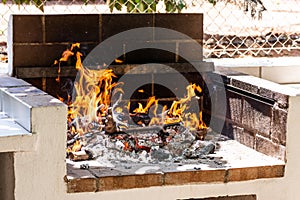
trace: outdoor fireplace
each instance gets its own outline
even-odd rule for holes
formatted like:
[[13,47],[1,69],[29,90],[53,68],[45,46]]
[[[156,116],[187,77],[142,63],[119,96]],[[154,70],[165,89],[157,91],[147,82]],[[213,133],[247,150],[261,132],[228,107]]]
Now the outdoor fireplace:
[[[213,63],[203,62],[201,45],[202,41],[202,14],[161,14],[123,15],[60,15],[12,16],[10,29],[12,37],[10,43],[10,74],[26,81],[40,89],[33,97],[45,95],[44,91],[70,104],[69,90],[61,91],[68,83],[72,86],[83,72],[70,65],[77,63],[76,52],[60,66],[53,64],[67,48],[71,51],[71,45],[80,42],[82,67],[88,66],[88,70],[100,71],[100,73],[113,72],[111,84],[122,82],[124,92],[112,97],[107,109],[102,114],[101,123],[88,123],[85,133],[71,135],[67,140],[72,149],[77,141],[83,140],[89,144],[82,145],[86,149],[78,153],[72,152],[67,162],[67,172],[65,178],[68,193],[85,192],[93,192],[122,189],[142,188],[156,186],[186,185],[193,184],[211,184],[260,179],[285,177],[287,123],[289,111],[289,99],[295,92],[277,84],[243,74],[221,69],[214,69]],[[131,33],[124,37],[113,39],[111,44],[116,44],[122,48],[109,45],[104,46],[109,55],[113,52],[111,62],[104,62],[96,56],[105,56],[105,52],[97,51],[98,44],[127,30]],[[11,88],[2,86],[4,99],[10,102],[10,95],[16,97],[25,91],[24,87]],[[170,115],[174,102],[180,102],[180,108],[186,107],[189,112],[181,116]],[[150,123],[155,116],[152,109],[159,110],[156,114],[161,116],[165,113],[173,123]],[[31,131],[32,122],[25,119],[26,123],[19,122],[26,130]],[[189,36],[182,38],[172,32],[160,32],[172,29]],[[11,104],[2,103],[2,111],[11,112]],[[139,37],[128,30],[134,28],[145,32]],[[243,192],[250,198],[254,198],[255,191]],[[152,97],[153,102],[145,112],[136,109],[146,110],[146,104]],[[195,114],[197,121],[177,119],[187,118]],[[141,44],[142,49],[135,49],[132,44]],[[109,124],[109,117],[113,118],[114,113],[119,119],[113,119]],[[132,86],[133,90],[125,90],[128,85]],[[119,107],[121,102],[125,102],[123,108]],[[182,104],[185,98],[189,105]],[[128,110],[124,113],[126,106]]]

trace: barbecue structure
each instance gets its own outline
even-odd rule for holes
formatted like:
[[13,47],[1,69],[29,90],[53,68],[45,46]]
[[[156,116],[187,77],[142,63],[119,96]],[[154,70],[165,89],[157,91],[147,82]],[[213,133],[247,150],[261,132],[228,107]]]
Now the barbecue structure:
[[[278,188],[290,180],[295,180],[292,176],[295,170],[285,174],[286,159],[298,152],[286,154],[287,134],[290,130],[291,150],[296,150],[292,139],[297,139],[298,125],[290,122],[297,114],[297,93],[280,85],[240,73],[223,70],[216,70],[213,64],[202,61],[202,50],[192,45],[195,40],[201,46],[203,39],[201,14],[182,14],[104,15],[60,15],[12,16],[10,29],[12,37],[9,43],[9,59],[10,73],[21,79],[9,78],[11,84],[1,83],[2,111],[8,114],[3,116],[3,120],[13,118],[27,135],[16,139],[7,138],[8,144],[3,142],[1,148],[5,147],[10,153],[3,155],[7,161],[12,157],[12,162],[6,162],[5,166],[1,172],[7,175],[6,170],[15,175],[17,181],[8,178],[17,185],[10,194],[24,198],[23,194],[34,199],[66,199],[77,198],[90,199],[112,197],[120,193],[119,199],[125,198],[126,191],[104,192],[108,190],[133,189],[134,194],[150,194],[154,191],[159,191],[159,198],[166,197],[165,191],[176,191],[169,186],[180,185],[179,192],[168,198],[193,198],[223,195],[225,190],[231,195],[256,193],[259,198],[270,197],[259,189],[264,186]],[[149,30],[144,39],[149,42],[141,41],[131,35],[127,40],[114,40],[122,51],[115,55],[116,50],[109,45],[104,48],[106,52],[113,53],[114,58],[103,67],[105,63],[101,62],[91,68],[87,60],[90,55],[97,59],[102,56],[95,56],[95,47],[116,34],[147,26]],[[158,33],[161,28],[176,30],[190,37],[193,41]],[[147,48],[133,50],[132,41],[148,45]],[[128,92],[128,85],[137,82],[139,86]],[[151,70],[162,65],[167,66],[169,70]],[[169,85],[157,84],[160,80],[168,80]],[[34,189],[40,189],[41,193],[27,193]],[[178,83],[181,77],[188,81]],[[156,47],[168,47],[169,51]],[[297,166],[292,162],[288,162],[289,166]],[[141,195],[127,197],[137,199]],[[68,193],[84,192],[81,195]],[[46,174],[50,175],[45,179],[41,179]]]

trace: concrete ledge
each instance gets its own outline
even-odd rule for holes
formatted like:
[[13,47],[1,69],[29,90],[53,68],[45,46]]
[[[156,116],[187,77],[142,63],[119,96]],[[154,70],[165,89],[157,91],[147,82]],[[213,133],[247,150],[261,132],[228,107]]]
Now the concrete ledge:
[[35,125],[42,122],[33,121],[33,116],[35,115],[36,111],[46,107],[52,106],[54,109],[58,106],[66,106],[60,102],[56,99],[48,95],[44,92],[34,87],[22,80],[11,77],[0,77],[0,111],[1,109],[0,118],[0,152],[8,152],[33,151],[36,149],[37,141],[38,136],[33,133],[37,133]]
[[270,58],[263,57],[259,58],[238,58],[234,59],[230,58],[218,59],[206,59],[206,61],[214,62],[215,66],[218,68],[225,68],[229,69],[233,71],[239,72],[261,78],[281,84],[285,84],[300,83],[300,67],[299,63],[300,59],[299,57],[288,57]]
[[[285,171],[285,162],[265,155],[247,147],[234,140],[220,142],[220,149],[213,154],[208,156],[211,162],[205,160],[197,161],[196,163],[191,160],[187,163],[167,163],[153,164],[139,163],[124,165],[120,164],[113,167],[106,167],[96,161],[82,161],[77,162],[67,161],[67,175],[65,179],[67,183],[68,193],[87,192],[96,192],[112,190],[128,189],[161,186],[184,185],[214,183],[226,183],[230,182],[254,180],[259,179],[284,177]],[[88,169],[80,169],[81,164],[86,164],[90,166]],[[224,162],[226,164],[216,165],[211,163]]]
[[10,117],[12,118],[25,129],[29,132],[32,132],[31,127],[31,106],[22,102],[17,98],[13,95],[6,91],[6,89],[1,89],[0,92],[0,96],[2,101],[1,106],[3,107],[0,109]]
[[[180,172],[166,172],[154,174],[132,175],[124,175],[112,176],[96,177],[90,173],[90,170],[72,170],[71,178],[67,179],[68,193],[87,192],[96,192],[112,190],[129,189],[160,186],[194,184],[217,183],[223,183],[261,179],[266,178],[279,178],[284,176],[285,165],[275,165],[273,166],[261,166],[246,168],[217,169],[213,170],[204,170]],[[112,169],[106,169],[108,173]],[[92,170],[97,170],[97,167]]]
[[7,84],[2,83],[0,86],[1,107],[1,111],[3,111],[7,116],[12,118],[16,122],[29,132],[32,133],[35,131],[32,128],[32,113],[33,109],[37,109],[40,107],[56,106],[60,106],[64,105],[63,103],[53,97],[42,91],[34,87],[19,79],[8,77],[3,78],[7,81]]
[[35,150],[37,138],[36,135],[33,135],[22,127],[14,122],[14,120],[1,113],[0,116],[0,152],[10,152],[27,151],[31,151]]

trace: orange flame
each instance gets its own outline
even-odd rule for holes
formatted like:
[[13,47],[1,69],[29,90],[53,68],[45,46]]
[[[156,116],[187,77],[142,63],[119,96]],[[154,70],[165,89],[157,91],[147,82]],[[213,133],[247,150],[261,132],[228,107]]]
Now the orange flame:
[[74,143],[72,148],[68,150],[70,151],[68,152],[77,152],[81,150],[82,146],[79,140],[75,140],[77,141]]
[[[63,52],[62,57],[54,62],[56,66],[58,63],[58,76],[56,80],[60,82],[60,75],[61,69],[60,63],[68,61],[71,56],[75,56],[76,60],[76,68],[78,71],[79,76],[78,81],[73,85],[76,92],[76,97],[72,103],[71,98],[69,95],[67,103],[69,107],[68,118],[68,122],[72,122],[79,117],[83,118],[84,123],[88,124],[92,122],[102,123],[101,118],[107,113],[111,103],[112,90],[120,83],[113,83],[113,78],[117,78],[111,69],[98,70],[87,69],[83,67],[81,58],[83,55],[79,51],[73,52],[74,48],[80,48],[80,43],[75,43],[68,49]],[[182,122],[184,126],[188,127],[192,130],[203,129],[208,128],[202,119],[202,112],[199,112],[199,116],[195,113],[188,112],[192,98],[196,96],[196,92],[202,92],[201,87],[195,84],[191,84],[186,87],[187,95],[183,98],[173,101],[168,111],[167,105],[163,107],[162,112],[159,117],[157,117],[158,101],[155,96],[149,98],[145,106],[141,103],[138,103],[138,107],[132,112],[137,113],[143,113],[148,114],[151,107],[155,109],[151,110],[153,116],[151,120],[150,125],[156,124],[160,125],[165,124]],[[87,131],[87,127],[80,127],[77,121],[76,128],[72,127],[70,131],[73,134],[83,135]],[[67,150],[69,152],[80,151],[82,147],[81,141],[76,141],[72,147]],[[114,110],[119,113],[123,112],[122,107],[118,107]],[[125,142],[124,145],[124,149],[129,149],[131,148],[129,144]],[[121,63],[124,61],[116,59],[115,63]],[[144,90],[141,89],[137,91],[144,94]],[[130,102],[128,102],[127,110],[129,110],[130,106]],[[122,92],[118,87],[115,91]],[[65,99],[58,97],[62,102]]]
[[[74,52],[72,52],[75,47],[80,48],[80,43],[76,43],[72,44],[70,49],[67,48],[62,54],[61,59],[60,57],[59,61],[55,60],[54,63],[54,65],[58,65],[58,77],[56,79],[57,82],[60,82],[60,78],[61,68],[60,63],[63,62],[67,62],[71,56],[74,56]],[[81,66],[82,68],[81,60],[81,56],[83,55],[79,52],[77,52],[76,55],[77,62],[76,63],[76,69],[80,68]]]
[[72,51],[75,47],[80,48],[80,43],[73,43],[71,46],[70,50]]
[[62,61],[67,62],[69,58],[70,57],[74,55],[74,53],[70,50],[68,49],[63,52],[62,56],[59,61]]
[[118,64],[122,64],[124,61],[119,59],[115,59],[114,61]]
[[149,109],[153,104],[156,105],[158,104],[158,100],[155,99],[155,96],[150,97],[147,101],[146,105],[143,109],[143,105],[140,103],[138,103],[139,107],[134,110],[133,112],[138,113],[148,113]]
[[[188,127],[192,130],[207,128],[205,123],[203,122],[202,117],[202,112],[199,113],[199,118],[196,113],[191,113],[186,111],[189,107],[189,103],[196,94],[195,91],[202,92],[202,91],[201,87],[195,84],[191,84],[186,88],[187,90],[187,94],[185,98],[182,98],[178,100],[173,101],[173,102],[169,110],[167,110],[167,106],[165,105],[162,110],[161,116],[157,118],[157,110],[158,100],[155,99],[155,95],[149,98],[145,107],[143,107],[141,103],[137,104],[140,105],[132,112],[141,113],[148,113],[150,108],[154,103],[155,107],[153,112],[153,116],[151,120],[150,125],[156,125],[167,124],[183,122],[184,126]],[[127,107],[130,107],[130,103],[128,104],[129,106]]]
[[82,54],[80,52],[76,52],[76,66],[75,66],[78,71],[80,69],[84,66],[82,66],[81,58]]
[[[73,48],[80,48],[80,43],[73,43],[71,47],[63,52],[62,56],[59,60],[54,62],[54,64],[58,64],[58,76],[56,80],[59,82],[61,69],[60,64],[63,61],[67,61],[71,56],[76,56],[76,66],[75,66],[78,71],[79,76],[78,81],[74,84],[74,88],[76,92],[76,97],[72,103],[70,95],[68,98],[68,103],[69,108],[68,115],[68,121],[71,122],[78,117],[84,117],[86,125],[91,122],[101,122],[101,116],[106,113],[110,105],[112,89],[119,84],[117,83],[113,83],[112,79],[116,77],[111,70],[96,70],[88,69],[83,67],[81,58],[83,54],[78,51],[74,55]],[[77,132],[78,133],[84,132],[86,128],[84,127],[78,127]],[[62,98],[58,97],[62,101],[66,101]],[[121,91],[119,89],[115,91]],[[72,133],[75,130],[71,130]]]
[[73,103],[73,109],[74,107],[73,113],[74,117],[87,117],[87,121],[90,122],[94,121],[99,122],[101,121],[101,115],[104,115],[107,111],[110,105],[111,96],[112,90],[118,83],[112,83],[112,80],[115,76],[111,70],[93,70],[82,68],[80,68],[79,71],[80,76],[78,80],[74,85],[75,89],[77,95]]
[[207,127],[203,120],[202,119],[202,111],[200,111],[199,114],[199,118],[198,129],[203,129],[207,128]]
[[191,101],[192,97],[196,96],[195,91],[196,89],[199,93],[200,92],[202,91],[201,87],[196,85],[197,84],[191,84],[186,88],[187,92],[187,96],[186,97],[173,102],[170,108],[168,113],[168,117],[165,122],[166,124],[170,123],[174,123],[183,121],[183,115],[188,106],[188,103]]

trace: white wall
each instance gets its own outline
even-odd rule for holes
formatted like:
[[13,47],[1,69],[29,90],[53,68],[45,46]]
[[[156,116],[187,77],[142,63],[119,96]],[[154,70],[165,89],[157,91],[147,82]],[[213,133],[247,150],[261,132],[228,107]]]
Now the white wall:
[[[288,119],[287,156],[286,172],[284,178],[268,179],[264,179],[249,181],[214,184],[198,184],[179,186],[167,186],[138,189],[122,190],[92,193],[80,193],[66,194],[66,185],[63,179],[66,174],[65,155],[65,134],[66,129],[65,125],[66,107],[61,107],[53,108],[53,107],[37,109],[33,114],[33,119],[36,123],[34,129],[38,135],[38,143],[36,151],[32,152],[19,152],[15,154],[15,173],[16,181],[15,196],[16,200],[93,200],[100,199],[107,200],[111,199],[116,200],[154,200],[168,200],[209,197],[213,196],[249,194],[256,194],[259,200],[295,200],[300,193],[298,181],[300,180],[300,150],[299,146],[300,136],[299,132],[300,128],[299,117],[300,119],[300,97],[291,97]],[[44,122],[49,120],[48,116],[56,115],[58,118],[50,120],[50,123],[45,124]]]
[[227,68],[231,70],[240,72],[271,81],[281,84],[300,83],[300,57],[289,57],[267,58],[254,58],[240,58],[234,59],[230,58],[230,59],[226,58],[222,59],[208,59],[208,61],[214,62],[216,67],[223,67]]

